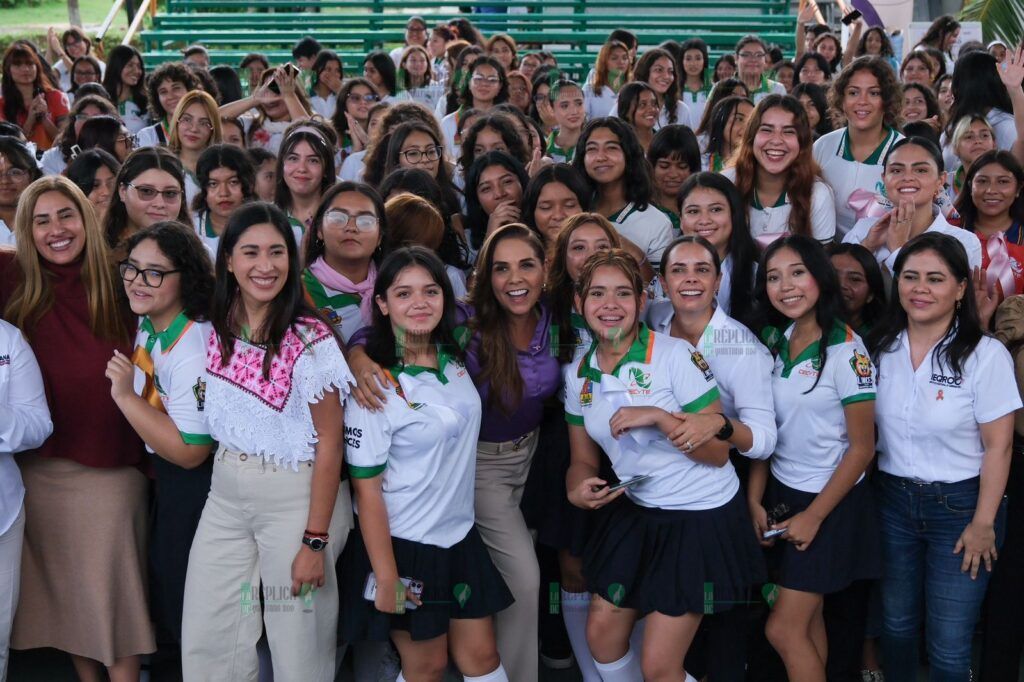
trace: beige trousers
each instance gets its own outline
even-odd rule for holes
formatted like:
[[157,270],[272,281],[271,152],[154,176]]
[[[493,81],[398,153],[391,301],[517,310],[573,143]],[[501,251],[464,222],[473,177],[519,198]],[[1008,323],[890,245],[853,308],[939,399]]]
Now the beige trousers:
[[[330,539],[324,552],[326,585],[304,598],[291,596],[291,566],[300,548],[308,516],[313,463],[301,462],[298,471],[275,466],[262,458],[220,448],[216,454],[210,495],[207,501],[191,549],[184,597],[182,658],[184,682],[246,682],[258,680],[257,643],[265,623],[276,681],[330,682],[334,679],[338,609],[339,605],[335,565],[352,525],[352,505],[347,481],[340,486],[329,530]],[[263,608],[259,602],[262,582]]]
[[533,540],[519,507],[533,455],[536,450],[538,431],[535,430],[519,441],[500,443],[478,442],[475,483],[475,504],[476,526],[489,551],[492,560],[515,598],[515,603],[496,615],[496,631],[499,654],[509,679],[518,682],[538,682],[538,646],[539,570]]

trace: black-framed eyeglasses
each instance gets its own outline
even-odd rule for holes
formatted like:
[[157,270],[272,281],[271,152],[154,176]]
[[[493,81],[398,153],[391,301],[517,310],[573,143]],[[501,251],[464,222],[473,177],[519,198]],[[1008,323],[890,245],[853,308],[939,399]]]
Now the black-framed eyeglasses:
[[29,175],[28,171],[18,168],[10,168],[5,171],[0,171],[0,180],[6,179],[16,183],[28,179]]
[[417,164],[424,160],[431,162],[437,161],[441,156],[442,151],[441,147],[436,145],[421,149],[414,148],[399,152],[409,164]]
[[160,190],[147,186],[139,186],[132,183],[124,183],[129,187],[135,190],[139,198],[143,201],[150,201],[156,198],[159,193],[167,202],[173,202],[178,200],[182,194],[181,190],[176,189]]
[[141,274],[144,285],[153,288],[157,288],[161,286],[165,276],[168,275],[181,272],[180,270],[170,270],[164,271],[153,269],[141,269],[127,261],[123,261],[118,264],[119,274],[123,280],[130,283],[134,282]]

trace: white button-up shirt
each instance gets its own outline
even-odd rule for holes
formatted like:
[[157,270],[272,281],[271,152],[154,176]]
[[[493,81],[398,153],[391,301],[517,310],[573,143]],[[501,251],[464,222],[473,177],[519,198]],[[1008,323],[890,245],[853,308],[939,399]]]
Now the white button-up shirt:
[[985,450],[978,425],[993,421],[1020,408],[1022,404],[1016,385],[1013,363],[1009,352],[995,339],[985,336],[966,360],[961,376],[957,377],[945,361],[940,364],[931,349],[916,370],[912,368],[909,341],[905,330],[890,349],[877,354],[878,384],[876,391],[876,417],[878,432],[879,469],[889,474],[919,481],[952,483],[979,476]]
[[54,430],[45,395],[41,373],[33,352],[19,330],[7,322],[0,320],[0,534],[5,533],[17,518],[24,498],[24,488],[19,470],[12,456],[14,453],[39,447]]

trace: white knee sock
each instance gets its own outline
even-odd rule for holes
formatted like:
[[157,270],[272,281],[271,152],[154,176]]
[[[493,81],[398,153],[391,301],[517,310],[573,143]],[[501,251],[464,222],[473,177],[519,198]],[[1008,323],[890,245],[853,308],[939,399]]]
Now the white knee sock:
[[563,590],[561,592],[561,606],[563,618],[572,650],[581,672],[584,682],[601,682],[601,677],[594,665],[586,637],[586,626],[590,602],[590,594],[586,592],[576,593]]
[[486,675],[473,677],[469,676],[464,676],[465,682],[510,682],[503,666],[499,662],[499,666],[494,670]]
[[626,655],[614,662],[605,664],[601,663],[595,661],[595,666],[601,676],[603,682],[643,682],[642,672],[639,660],[635,657],[632,650],[628,650]]

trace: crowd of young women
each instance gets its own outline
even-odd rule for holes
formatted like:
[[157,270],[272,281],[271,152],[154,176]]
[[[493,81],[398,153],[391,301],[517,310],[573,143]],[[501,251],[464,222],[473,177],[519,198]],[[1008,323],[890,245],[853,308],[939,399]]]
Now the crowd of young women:
[[0,679],[10,649],[52,648],[69,653],[80,680],[138,680],[142,669],[192,680],[332,680],[349,654],[359,680],[439,681],[453,668],[467,680],[528,682],[574,658],[584,680],[917,680],[922,637],[931,680],[971,680],[974,628],[983,623],[981,679],[1004,681],[1018,669],[1024,630],[1013,614],[1024,596],[1013,576],[1024,564],[1018,424],[1024,307],[1024,47],[994,57],[982,46],[962,45],[953,62],[957,28],[946,17],[898,64],[885,29],[858,25],[848,46],[802,15],[797,63],[752,34],[714,64],[701,39],[643,49],[629,30],[613,31],[585,80],[560,69],[551,52],[521,52],[510,34],[483,36],[465,19],[434,27],[412,18],[403,47],[368,54],[358,76],[310,37],[294,47],[294,67],[249,54],[239,71],[210,66],[201,45],[147,75],[139,52],[121,45],[99,62],[81,31],[50,34],[46,51],[19,40],[3,54],[0,114],[0,575]]

